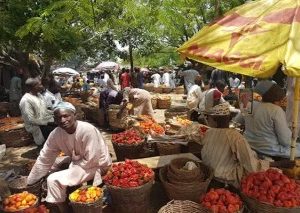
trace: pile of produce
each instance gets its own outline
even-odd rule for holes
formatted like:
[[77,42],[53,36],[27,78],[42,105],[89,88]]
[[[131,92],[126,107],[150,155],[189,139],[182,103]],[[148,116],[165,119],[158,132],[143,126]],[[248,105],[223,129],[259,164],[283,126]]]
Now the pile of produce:
[[8,131],[15,128],[17,125],[23,123],[23,121],[21,117],[7,117],[5,118],[1,118],[0,121],[0,132],[4,131]]
[[111,185],[117,187],[126,188],[137,187],[145,184],[149,182],[154,179],[154,174],[153,170],[148,167],[147,166],[147,165],[140,164],[139,162],[126,159],[125,163],[121,163],[113,164],[112,166],[103,179],[105,183],[106,184]]
[[37,202],[38,198],[34,195],[26,191],[24,191],[24,192],[11,195],[3,200],[3,207],[4,211],[10,212],[14,212],[20,210],[26,209],[31,207],[35,205]]
[[145,140],[141,137],[140,133],[133,129],[131,129],[120,133],[114,134],[112,134],[112,140],[114,143],[125,144],[138,144],[143,142]]
[[138,117],[144,121],[142,121],[139,122],[139,127],[145,134],[149,134],[152,131],[157,134],[162,135],[160,134],[164,134],[165,130],[162,126],[155,122],[155,120],[149,116],[145,115],[141,115]]
[[193,122],[190,120],[185,118],[177,117],[176,120],[177,123],[183,126],[187,126],[191,124]]
[[103,192],[101,188],[93,186],[86,188],[81,188],[76,190],[69,195],[69,197],[70,201],[74,202],[91,203],[96,201],[103,196]]
[[51,211],[44,206],[46,205],[39,205],[38,207],[34,207],[24,210],[23,213],[48,213]]
[[300,186],[292,179],[281,173],[277,170],[273,169],[270,169],[265,172],[252,173],[242,180],[242,192],[249,197],[254,198],[262,202],[268,203],[277,207],[285,207],[289,208],[296,207],[300,206]]
[[200,201],[203,207],[210,209],[213,213],[235,213],[239,212],[242,207],[242,202],[239,196],[223,188],[219,188],[221,189],[211,189]]
[[66,101],[74,105],[75,106],[77,106],[83,103],[82,102],[80,99],[76,98],[68,97],[64,97],[64,101]]

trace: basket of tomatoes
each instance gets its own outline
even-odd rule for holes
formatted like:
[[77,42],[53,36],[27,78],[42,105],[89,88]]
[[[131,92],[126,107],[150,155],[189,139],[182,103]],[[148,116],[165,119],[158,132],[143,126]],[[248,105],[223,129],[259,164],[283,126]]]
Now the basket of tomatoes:
[[90,213],[101,213],[102,211],[102,203],[103,191],[101,188],[93,186],[84,186],[80,188],[71,193],[69,196],[70,203],[73,209],[73,213],[83,213],[81,212]]
[[130,129],[123,132],[115,134],[112,135],[112,142],[117,158],[118,161],[123,161],[126,159],[124,158],[133,159],[139,158],[139,156],[142,151],[145,144],[145,139],[137,130],[133,129]]
[[2,204],[2,208],[3,212],[22,212],[27,209],[34,207],[38,205],[38,197],[26,191],[23,192],[11,195],[5,198]]
[[251,212],[268,213],[270,212],[275,213],[283,213],[287,212],[292,213],[300,212],[300,187],[293,178],[291,179],[279,171],[275,169],[268,169],[267,171],[261,172],[251,173],[243,179],[241,184],[242,194],[243,199],[247,204]]
[[113,164],[103,179],[105,184],[106,184],[109,192],[111,194],[113,206],[115,208],[115,212],[121,213],[130,212],[143,212],[149,208],[150,202],[150,195],[151,191],[154,181],[154,174],[153,170],[146,165],[141,164],[136,161],[126,159],[124,163],[119,163]]

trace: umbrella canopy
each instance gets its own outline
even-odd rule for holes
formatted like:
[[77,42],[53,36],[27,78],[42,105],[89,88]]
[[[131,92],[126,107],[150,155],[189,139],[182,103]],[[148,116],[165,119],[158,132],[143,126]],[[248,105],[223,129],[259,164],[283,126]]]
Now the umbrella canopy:
[[115,70],[115,71],[119,69],[120,66],[117,63],[109,61],[105,61],[107,62],[102,62],[94,69],[102,71],[109,70]]
[[259,1],[249,2],[228,12],[224,17],[205,27],[184,44],[178,49],[179,53],[183,56],[220,69],[255,77],[259,77],[263,78],[272,76],[282,63],[285,67],[285,71],[288,76],[300,77],[300,17],[300,1],[292,0],[257,0]]
[[52,72],[54,75],[68,75],[72,76],[76,75],[80,75],[79,72],[76,71],[76,70],[69,68],[59,68],[55,70]]

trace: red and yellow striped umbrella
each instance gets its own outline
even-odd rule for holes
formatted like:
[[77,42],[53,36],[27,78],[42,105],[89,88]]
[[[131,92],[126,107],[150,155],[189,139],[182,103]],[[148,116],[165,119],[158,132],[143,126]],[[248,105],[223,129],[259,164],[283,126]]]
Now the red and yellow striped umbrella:
[[280,64],[284,65],[288,76],[300,77],[300,0],[259,0],[247,3],[228,12],[225,16],[205,27],[196,34],[178,49],[179,53],[183,56],[220,69],[255,77],[259,77],[263,78],[272,76],[276,71]]

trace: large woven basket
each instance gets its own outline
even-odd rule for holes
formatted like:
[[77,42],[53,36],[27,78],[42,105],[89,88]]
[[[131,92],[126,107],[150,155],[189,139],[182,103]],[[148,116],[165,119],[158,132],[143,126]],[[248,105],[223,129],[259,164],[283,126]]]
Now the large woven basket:
[[25,130],[24,124],[16,124],[16,127],[12,129],[5,131],[0,131],[0,144],[5,144],[7,148],[8,147],[20,147],[27,146],[33,143],[34,140],[33,139],[32,135]]
[[[109,107],[108,114],[109,124],[112,128],[119,129],[124,129],[124,125],[122,121],[122,119],[118,119],[117,116],[118,111],[119,113],[120,107],[119,105],[110,105]],[[127,115],[127,111],[125,109],[122,116],[123,117]]]
[[[101,213],[102,211],[102,195],[99,199],[94,202],[89,203],[77,202],[70,201],[70,202],[71,207],[72,205],[73,213]],[[85,188],[90,186],[82,186],[82,188]]]
[[182,200],[189,200],[193,201],[198,202],[200,197],[206,193],[208,186],[213,176],[213,172],[210,168],[206,167],[205,173],[206,177],[204,178],[206,178],[204,182],[200,182],[182,183],[173,184],[168,181],[167,176],[167,167],[164,167],[160,169],[159,173],[159,177],[163,185],[167,195],[169,199]]
[[174,117],[179,116],[183,118],[187,118],[188,117],[188,113],[189,109],[185,107],[173,107],[171,108],[166,110],[164,114],[165,114],[165,118],[168,119],[172,119]]
[[299,213],[300,211],[300,207],[295,208],[291,208],[277,207],[273,205],[267,203],[261,202],[253,198],[248,197],[248,196],[242,193],[241,192],[241,196],[243,200],[247,205],[251,212],[252,213]]
[[16,210],[17,211],[6,211],[5,212],[4,207],[2,204],[0,207],[0,212],[3,213],[1,212],[6,213],[13,213],[11,212],[16,213],[22,213],[26,210],[31,208],[36,207],[39,205],[39,199],[36,199],[36,202],[34,204],[29,207],[24,208]]
[[177,94],[184,94],[184,87],[182,86],[178,86],[180,87],[176,87],[175,92]]
[[41,197],[42,189],[42,180],[41,180],[34,184],[29,186],[27,184],[27,176],[21,176],[9,182],[8,186],[12,194],[19,193],[24,192],[22,191],[27,191],[35,195],[39,198]]
[[153,92],[154,88],[154,85],[152,84],[144,84],[144,89],[149,92]]
[[157,108],[157,97],[152,97],[151,100],[152,108],[155,109]]
[[160,213],[208,213],[208,211],[204,209],[200,206],[200,204],[187,200],[172,200],[164,206],[157,212]]
[[157,100],[157,108],[160,109],[169,109],[171,106],[171,98],[170,96],[166,96],[164,97],[159,97]]
[[[195,180],[204,180],[205,178],[205,172],[203,173],[201,172],[206,170],[206,166],[205,165],[198,162],[190,159],[188,158],[176,158],[171,161],[168,167],[170,171],[169,173],[171,173],[177,176],[178,180],[182,180],[184,182],[189,182]],[[197,168],[190,170],[182,169],[185,165],[188,162],[193,162],[196,164]]]
[[169,87],[163,87],[163,91],[161,92],[166,93],[171,93],[173,89]]
[[118,161],[124,161],[125,159],[126,158],[131,159],[135,159],[139,158],[140,155],[142,151],[145,144],[145,141],[139,142],[141,143],[133,144],[125,144],[115,143],[113,140],[112,142],[116,156]]
[[156,147],[158,152],[160,156],[167,155],[177,154],[181,153],[181,146],[180,144],[172,143],[158,143],[160,142],[156,143]]
[[109,185],[107,187],[112,199],[112,205],[115,211],[113,212],[122,213],[145,213],[149,211],[150,201],[150,196],[152,188],[154,181],[151,181],[141,186],[132,188],[124,188],[116,187]]
[[153,90],[154,93],[163,93],[163,88],[161,87],[154,87]]

